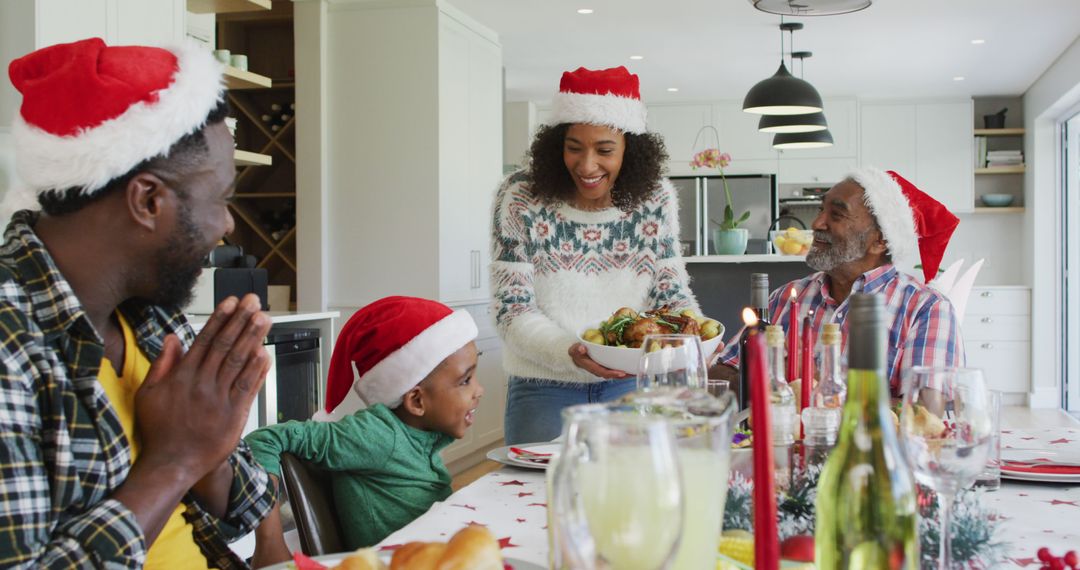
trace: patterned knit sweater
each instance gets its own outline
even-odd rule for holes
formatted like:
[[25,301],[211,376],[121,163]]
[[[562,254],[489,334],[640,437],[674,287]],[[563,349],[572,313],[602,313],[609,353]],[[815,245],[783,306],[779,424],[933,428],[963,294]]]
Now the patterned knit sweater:
[[493,205],[491,284],[497,327],[505,344],[504,367],[510,375],[579,383],[602,380],[574,365],[567,351],[584,329],[595,326],[623,305],[638,310],[653,309],[666,304],[674,308],[700,309],[688,285],[688,277],[679,250],[678,200],[668,180],[631,213],[614,207],[588,212],[561,202],[546,204],[530,191],[524,171],[509,176],[499,188]]

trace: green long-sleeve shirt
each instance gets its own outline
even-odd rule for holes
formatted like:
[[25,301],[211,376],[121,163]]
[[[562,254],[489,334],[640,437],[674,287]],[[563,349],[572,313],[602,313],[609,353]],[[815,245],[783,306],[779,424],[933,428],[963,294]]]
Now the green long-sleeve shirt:
[[271,474],[280,475],[280,453],[287,452],[331,471],[333,500],[348,549],[371,546],[426,512],[434,502],[445,500],[451,493],[451,477],[438,452],[454,440],[451,436],[436,432],[428,432],[405,425],[386,405],[376,405],[332,423],[291,421],[258,429],[245,438],[258,462]]

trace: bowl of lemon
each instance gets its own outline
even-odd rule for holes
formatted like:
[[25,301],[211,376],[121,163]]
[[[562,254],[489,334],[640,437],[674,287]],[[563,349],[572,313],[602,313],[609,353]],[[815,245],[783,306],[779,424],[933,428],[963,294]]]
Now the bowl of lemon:
[[808,252],[813,241],[813,231],[791,227],[784,230],[775,230],[770,232],[770,240],[773,244],[775,253],[782,255],[793,255],[805,256]]

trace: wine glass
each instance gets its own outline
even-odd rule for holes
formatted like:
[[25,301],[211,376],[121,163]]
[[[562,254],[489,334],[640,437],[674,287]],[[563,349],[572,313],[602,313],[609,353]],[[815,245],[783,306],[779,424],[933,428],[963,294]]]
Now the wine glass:
[[940,533],[939,568],[952,569],[950,525],[952,507],[956,494],[973,483],[986,464],[994,434],[990,412],[991,398],[981,370],[955,367],[914,367],[907,372],[904,379],[904,394],[900,419],[900,440],[917,481],[937,492],[940,500],[941,522]]
[[642,342],[642,352],[639,362],[637,381],[637,391],[646,391],[671,388],[705,389],[708,373],[700,337],[692,334],[661,334],[659,335],[647,335]]
[[665,418],[640,413],[632,406],[593,404],[571,407],[564,411],[565,437],[555,469],[549,506],[552,511],[551,522],[559,527],[552,533],[560,564],[574,569],[589,570],[619,569],[667,570],[673,561],[683,532],[684,493],[672,426]]

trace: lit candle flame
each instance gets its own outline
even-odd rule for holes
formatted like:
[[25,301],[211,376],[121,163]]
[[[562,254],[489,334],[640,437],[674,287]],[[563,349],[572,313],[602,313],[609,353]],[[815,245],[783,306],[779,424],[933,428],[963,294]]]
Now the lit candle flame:
[[794,285],[790,288],[790,298],[793,302],[796,298],[797,294]]
[[758,319],[756,313],[749,307],[745,307],[742,313],[742,317],[745,324],[748,327],[754,326],[758,324]]

